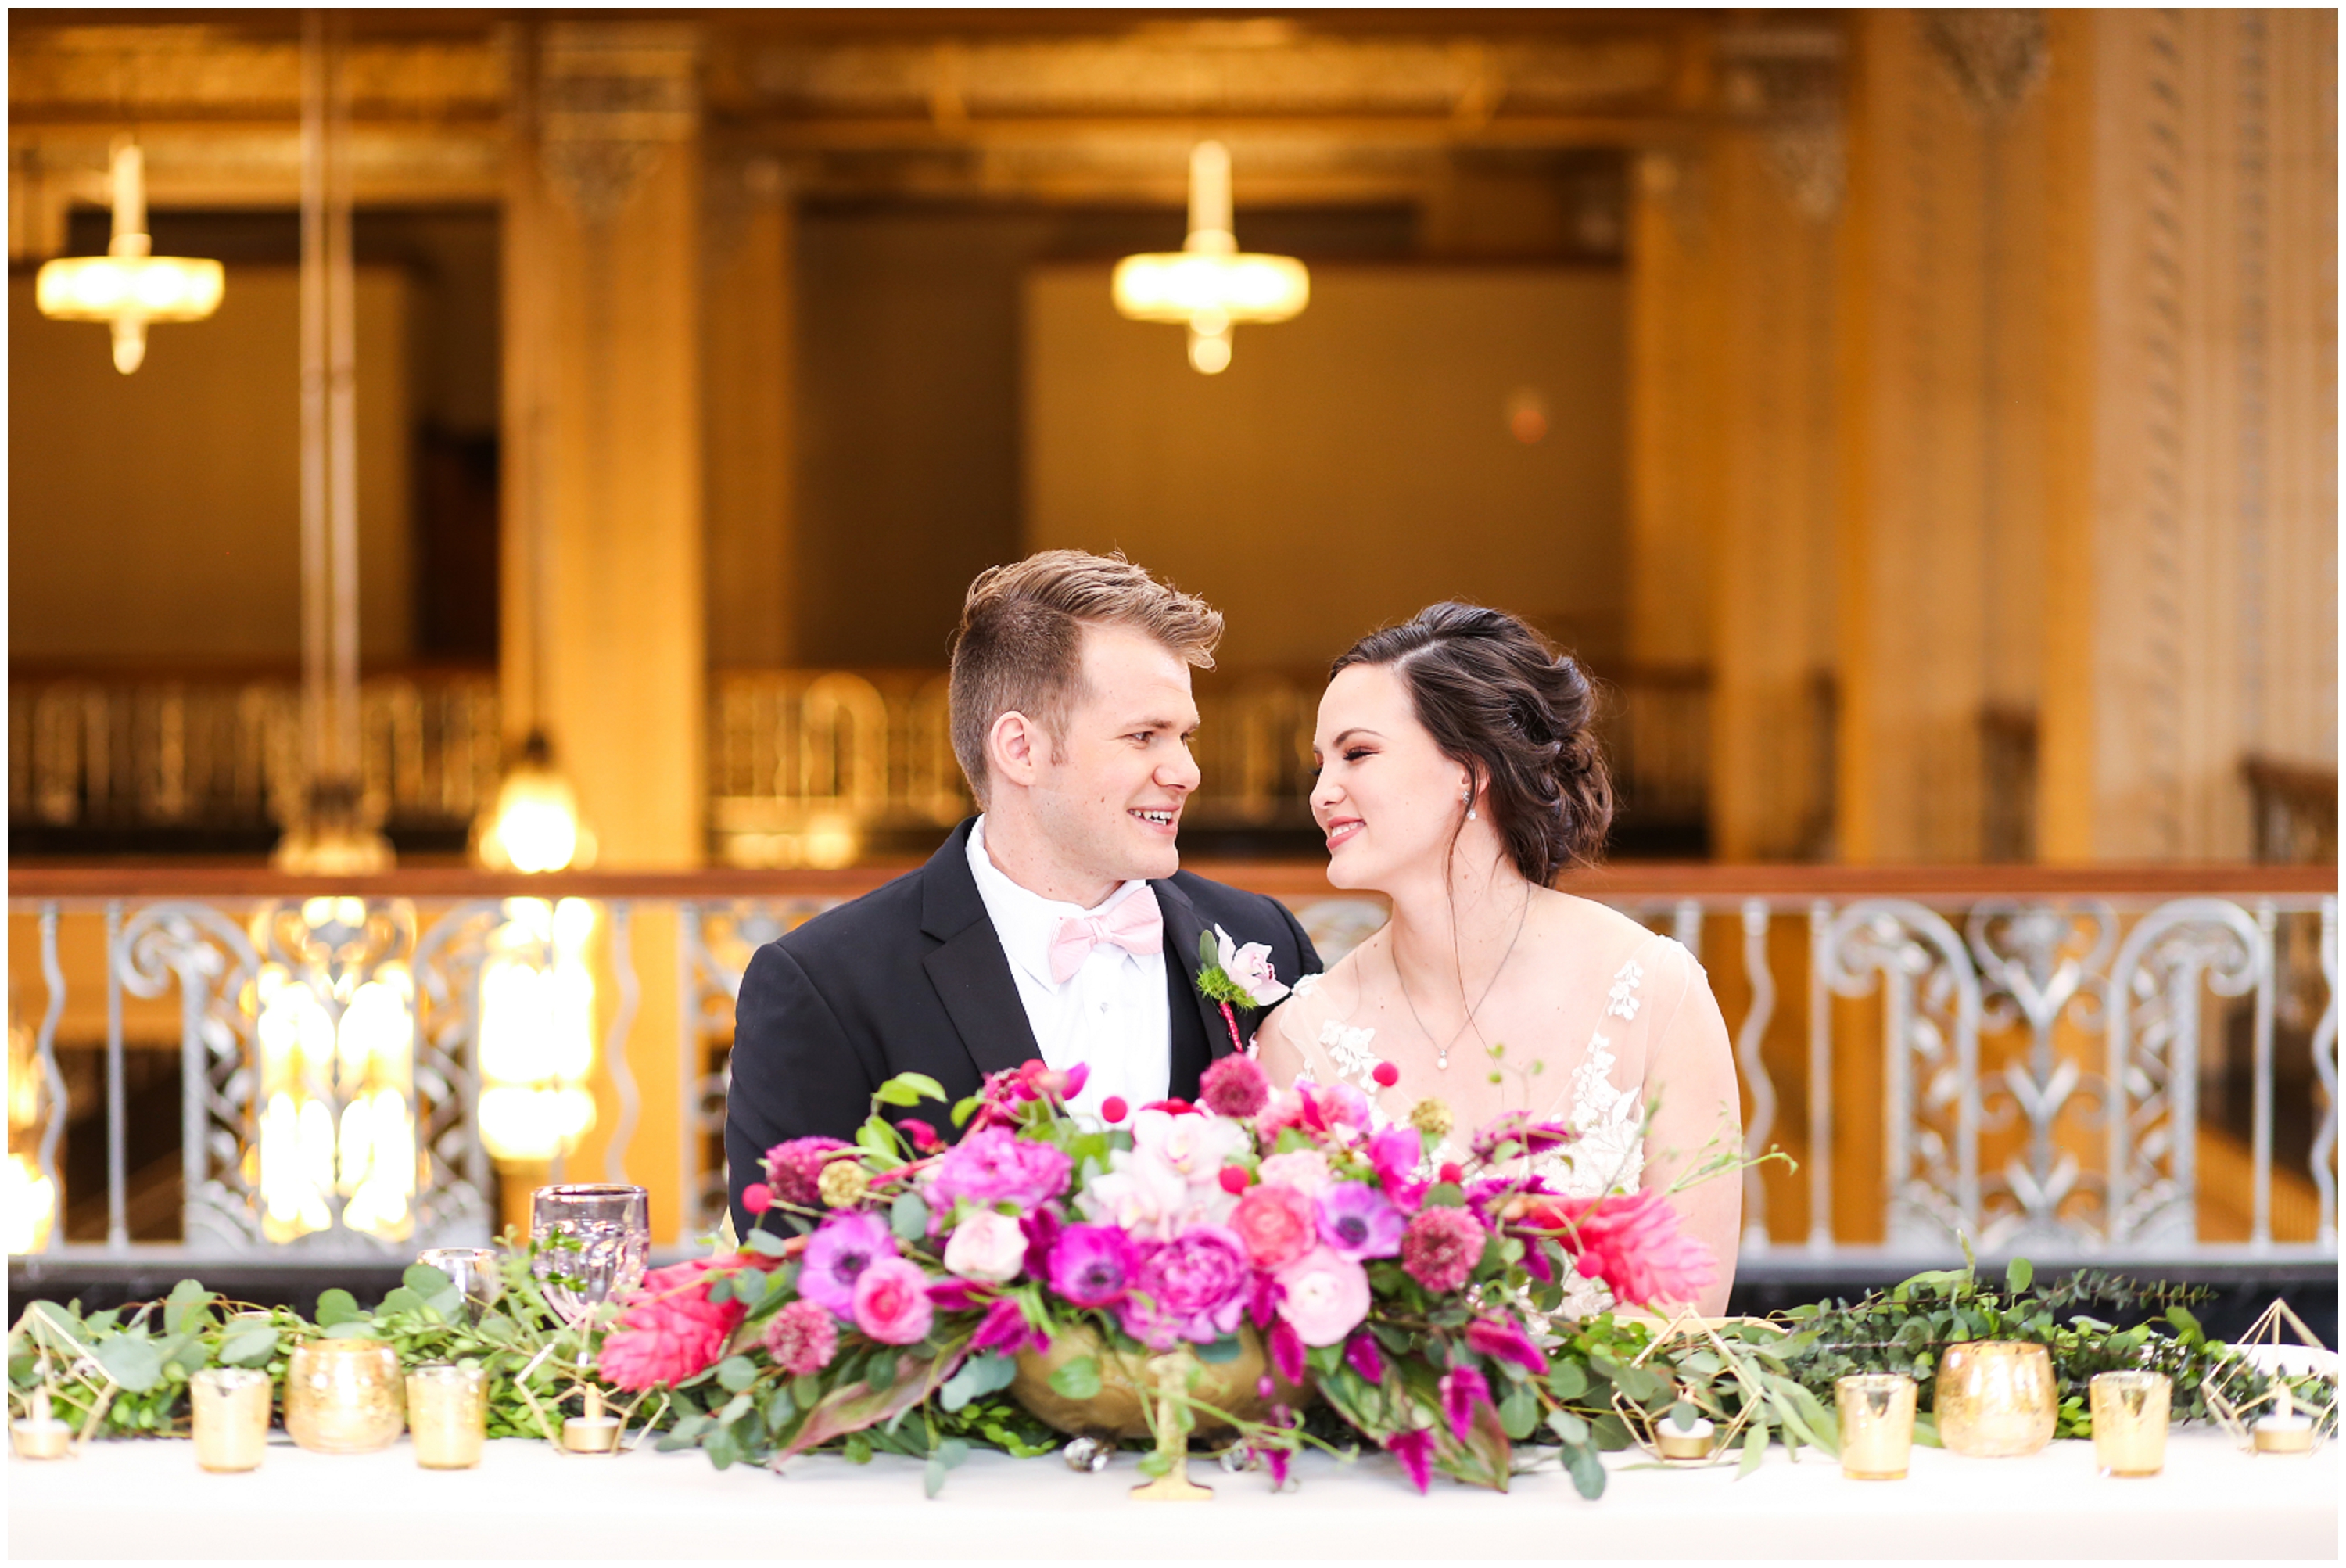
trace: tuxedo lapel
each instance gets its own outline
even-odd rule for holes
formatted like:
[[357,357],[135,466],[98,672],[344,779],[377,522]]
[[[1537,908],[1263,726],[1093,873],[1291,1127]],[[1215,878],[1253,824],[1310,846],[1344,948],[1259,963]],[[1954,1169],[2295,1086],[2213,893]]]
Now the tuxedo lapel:
[[1041,1054],[1000,940],[987,914],[966,859],[972,820],[957,829],[923,871],[923,932],[943,943],[922,961],[924,968],[964,1045],[983,1075],[1015,1068]]
[[[1204,918],[1186,894],[1168,880],[1150,882],[1157,894],[1165,923],[1165,946],[1184,976],[1184,988],[1204,1025],[1209,1050],[1213,1059],[1232,1054],[1233,1047],[1229,1025],[1219,1004],[1209,999],[1197,987],[1201,962],[1199,940],[1209,928]],[[1250,1010],[1240,1009],[1240,1028],[1243,1033]]]

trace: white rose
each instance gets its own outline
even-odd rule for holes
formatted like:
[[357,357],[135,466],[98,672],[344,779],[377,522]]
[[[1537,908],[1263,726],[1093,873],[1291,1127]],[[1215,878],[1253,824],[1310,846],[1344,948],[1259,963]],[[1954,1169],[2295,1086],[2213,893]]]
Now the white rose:
[[943,1255],[945,1267],[954,1274],[969,1279],[997,1283],[1008,1282],[1023,1268],[1027,1241],[1017,1219],[994,1210],[982,1210],[967,1216],[954,1230]]

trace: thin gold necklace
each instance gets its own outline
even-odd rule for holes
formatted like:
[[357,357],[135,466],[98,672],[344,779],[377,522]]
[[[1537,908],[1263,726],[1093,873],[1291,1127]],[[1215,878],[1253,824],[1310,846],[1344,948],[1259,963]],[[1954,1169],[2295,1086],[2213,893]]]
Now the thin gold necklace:
[[[1518,942],[1527,921],[1530,895],[1527,891],[1517,925],[1499,964],[1479,997],[1467,1010],[1464,1019],[1446,1042],[1437,1047],[1437,1069],[1446,1071],[1450,1051],[1459,1038],[1474,1022],[1480,1007],[1489,997]],[[1416,1010],[1398,965],[1396,941],[1388,942],[1388,957],[1394,974],[1397,987],[1422,1036],[1431,1041],[1433,1036]]]

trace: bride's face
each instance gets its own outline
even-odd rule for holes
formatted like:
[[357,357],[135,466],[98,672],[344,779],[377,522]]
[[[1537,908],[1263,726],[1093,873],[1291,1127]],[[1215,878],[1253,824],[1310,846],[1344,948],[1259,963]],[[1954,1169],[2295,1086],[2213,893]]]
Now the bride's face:
[[1338,888],[1383,890],[1414,868],[1436,862],[1453,839],[1465,809],[1462,797],[1470,776],[1464,766],[1443,756],[1416,718],[1405,686],[1392,669],[1356,664],[1338,673],[1321,700],[1314,746],[1321,771],[1310,802],[1331,850],[1330,881]]

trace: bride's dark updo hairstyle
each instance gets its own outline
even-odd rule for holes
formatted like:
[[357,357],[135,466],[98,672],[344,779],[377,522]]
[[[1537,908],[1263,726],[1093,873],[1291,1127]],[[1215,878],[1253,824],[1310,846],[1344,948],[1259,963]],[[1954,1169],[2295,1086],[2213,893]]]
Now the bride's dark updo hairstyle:
[[1520,873],[1535,885],[1550,886],[1564,871],[1596,861],[1615,809],[1612,785],[1593,729],[1596,700],[1590,682],[1576,662],[1513,615],[1479,606],[1447,602],[1430,606],[1404,624],[1382,628],[1362,638],[1331,666],[1330,677],[1355,664],[1391,667],[1407,687],[1416,716],[1444,756],[1468,769],[1483,793],[1482,806]]

